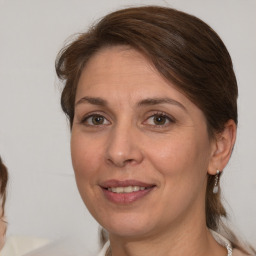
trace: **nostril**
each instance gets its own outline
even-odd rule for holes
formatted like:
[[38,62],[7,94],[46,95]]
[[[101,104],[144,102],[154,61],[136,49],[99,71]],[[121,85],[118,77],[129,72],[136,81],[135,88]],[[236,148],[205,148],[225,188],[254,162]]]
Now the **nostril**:
[[135,160],[133,159],[124,159],[126,160],[120,159],[113,159],[109,158],[108,160],[107,158],[107,162],[110,164],[115,165],[119,167],[124,167],[125,165],[133,163]]
[[133,159],[128,159],[123,162],[125,162],[130,163],[128,162],[133,162]]

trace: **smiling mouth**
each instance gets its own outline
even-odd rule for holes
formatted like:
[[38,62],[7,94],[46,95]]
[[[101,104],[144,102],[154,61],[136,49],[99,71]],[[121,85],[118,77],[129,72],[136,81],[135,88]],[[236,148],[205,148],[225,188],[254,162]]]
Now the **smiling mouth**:
[[148,187],[132,186],[127,186],[125,187],[111,187],[107,188],[107,190],[112,192],[115,193],[130,193],[135,192],[142,191],[146,189],[148,189],[153,187],[155,186]]
[[138,181],[134,180],[127,180],[123,181],[117,180],[109,180],[100,185],[102,186],[101,187],[102,191],[105,196],[105,198],[113,203],[122,205],[125,204],[130,204],[138,200],[143,198],[155,190],[156,186],[155,184],[151,184]]

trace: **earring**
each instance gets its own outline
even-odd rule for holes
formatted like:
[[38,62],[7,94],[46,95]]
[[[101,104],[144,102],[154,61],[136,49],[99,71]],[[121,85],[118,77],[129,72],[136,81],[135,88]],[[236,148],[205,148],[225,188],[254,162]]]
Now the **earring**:
[[219,175],[220,171],[218,169],[217,172],[215,176],[215,182],[213,190],[213,193],[216,194],[218,193],[218,187]]

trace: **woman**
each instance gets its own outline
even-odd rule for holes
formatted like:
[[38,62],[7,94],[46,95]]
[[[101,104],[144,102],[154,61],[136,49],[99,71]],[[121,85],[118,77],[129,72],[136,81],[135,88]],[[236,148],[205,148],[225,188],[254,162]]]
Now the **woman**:
[[44,246],[48,241],[43,239],[32,238],[19,236],[12,236],[7,239],[6,244],[5,241],[6,226],[5,215],[5,208],[6,194],[6,190],[8,179],[8,174],[6,166],[5,166],[0,157],[0,197],[1,203],[0,214],[1,218],[0,225],[0,255],[4,256],[23,255],[28,252],[32,250],[34,250],[40,247],[40,246]]
[[1,218],[0,223],[0,250],[1,250],[4,244],[6,229],[6,222],[4,218],[5,214],[5,208],[6,192],[6,188],[8,179],[8,175],[7,170],[0,157],[0,201],[1,205],[0,210],[0,214]]
[[[237,121],[237,83],[228,51],[219,37],[208,25],[195,17],[173,9],[151,6],[120,10],[108,15],[86,33],[82,34],[73,42],[61,51],[56,62],[57,74],[65,83],[61,99],[62,108],[70,120],[71,134],[71,153],[78,189],[85,204],[93,216],[108,233],[108,240],[99,255],[210,255],[245,255],[249,252],[222,223],[221,218],[226,217],[226,212],[221,202],[219,183],[220,176],[228,162],[235,142]],[[226,229],[227,240],[218,233]]]

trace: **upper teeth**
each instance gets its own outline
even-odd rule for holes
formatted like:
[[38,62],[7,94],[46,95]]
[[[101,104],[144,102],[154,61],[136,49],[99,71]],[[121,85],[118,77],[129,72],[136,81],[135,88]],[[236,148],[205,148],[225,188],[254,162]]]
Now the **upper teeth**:
[[116,193],[129,193],[141,190],[144,190],[145,188],[146,187],[132,186],[128,186],[126,187],[112,187],[107,189],[110,191]]

